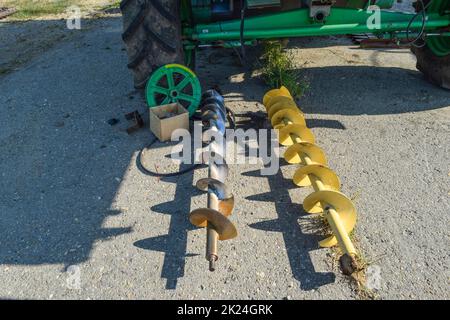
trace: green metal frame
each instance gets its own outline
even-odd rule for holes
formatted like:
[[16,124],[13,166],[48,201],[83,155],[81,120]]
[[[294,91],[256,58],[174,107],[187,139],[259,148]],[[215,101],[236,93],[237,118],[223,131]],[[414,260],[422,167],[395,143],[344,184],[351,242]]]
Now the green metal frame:
[[[409,22],[413,16],[412,14],[385,11],[381,11],[381,23],[379,29],[370,29],[367,24],[367,20],[371,17],[372,13],[369,13],[365,10],[359,9],[333,8],[329,17],[324,23],[320,23],[316,22],[309,17],[309,10],[303,9],[249,18],[245,22],[245,26],[244,39],[250,40],[295,37],[333,35],[339,35],[357,33],[369,33],[402,31],[406,30]],[[187,30],[189,38],[203,42],[223,40],[238,40],[240,37],[240,21],[226,21],[209,24],[202,24],[196,25],[192,30]],[[426,24],[426,31],[435,30],[438,28],[448,27],[450,23],[450,15],[445,16],[441,16],[437,13],[428,14],[428,20]],[[410,30],[420,30],[422,23],[417,18],[410,26]]]
[[[258,40],[296,37],[338,35],[361,33],[372,33],[384,36],[399,38],[403,37],[414,14],[380,10],[380,24],[378,29],[372,29],[367,24],[368,19],[372,16],[373,12],[362,9],[332,7],[330,15],[323,22],[316,21],[309,16],[309,9],[305,8],[245,18],[245,27],[243,35],[246,42],[253,42]],[[240,45],[240,19],[208,23],[195,24],[192,18],[184,25],[183,32],[185,40],[185,50],[194,50],[197,46],[220,42],[224,46],[233,46]],[[425,27],[425,31],[432,34],[427,40],[428,45],[437,55],[442,56],[450,54],[450,0],[434,0],[427,11],[427,21]],[[409,26],[411,37],[421,29],[422,25],[420,14]]]

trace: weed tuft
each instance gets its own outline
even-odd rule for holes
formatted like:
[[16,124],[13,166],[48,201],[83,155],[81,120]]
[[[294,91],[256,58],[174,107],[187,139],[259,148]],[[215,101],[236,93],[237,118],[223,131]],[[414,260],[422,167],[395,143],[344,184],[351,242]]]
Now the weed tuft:
[[[356,229],[353,229],[349,234],[351,240],[358,254],[355,258],[356,262],[356,269],[352,275],[347,278],[352,286],[355,290],[358,298],[364,300],[372,300],[379,299],[375,291],[368,288],[366,274],[368,267],[376,262],[375,260],[370,260],[365,257],[362,250],[356,234]],[[324,237],[327,237],[333,235],[331,228],[324,215],[318,215],[316,221],[316,227]],[[339,246],[331,247],[331,255],[333,259],[332,263],[335,270],[340,269],[339,259],[343,254]]]
[[291,95],[295,98],[301,97],[309,87],[308,83],[305,78],[301,78],[297,70],[295,69],[294,60],[292,56],[284,50],[283,44],[279,41],[266,41],[263,46],[263,54],[261,58],[261,68],[262,76],[266,83],[272,88],[278,88],[281,86],[285,86],[290,91]]

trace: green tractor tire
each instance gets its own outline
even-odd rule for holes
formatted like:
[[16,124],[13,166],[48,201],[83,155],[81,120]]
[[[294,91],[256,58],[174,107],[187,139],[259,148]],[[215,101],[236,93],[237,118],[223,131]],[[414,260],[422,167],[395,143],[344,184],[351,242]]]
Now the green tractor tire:
[[[424,46],[418,47],[412,46],[411,49],[417,58],[417,62],[416,66],[418,70],[422,72],[427,80],[445,89],[450,89],[450,37],[442,36],[432,36],[427,38]],[[450,0],[441,0],[431,4],[428,11],[432,10],[437,12],[446,10],[450,5]],[[429,2],[431,0],[423,0],[425,7]],[[416,11],[421,8],[416,6]]]
[[175,0],[123,0],[120,5],[123,17],[123,32],[122,36],[127,52],[129,60],[128,68],[132,70],[134,78],[134,86],[139,89],[144,88],[152,72],[163,65],[171,63],[184,63],[184,58],[181,34],[181,24],[179,10],[179,1]]

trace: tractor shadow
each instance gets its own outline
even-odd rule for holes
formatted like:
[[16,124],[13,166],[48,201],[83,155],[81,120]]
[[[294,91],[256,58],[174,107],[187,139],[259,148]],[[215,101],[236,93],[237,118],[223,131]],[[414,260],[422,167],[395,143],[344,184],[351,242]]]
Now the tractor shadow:
[[[132,254],[134,247],[165,253],[161,277],[167,279],[166,289],[175,289],[179,278],[184,276],[185,258],[193,255],[186,252],[188,231],[193,229],[188,219],[191,198],[197,191],[193,185],[193,171],[177,177],[160,178],[164,184],[177,184],[173,201],[157,204],[161,200],[154,197],[157,186],[147,191],[151,200],[139,206],[145,211],[139,219],[149,221],[158,213],[170,215],[171,219],[166,235],[136,241],[133,221],[138,213],[122,209],[116,198],[125,187],[135,194],[143,192],[134,182],[127,184],[129,171],[134,170],[134,158],[139,150],[154,138],[148,131],[148,109],[139,92],[132,88],[132,78],[126,66],[127,59],[121,38],[121,16],[82,22],[86,30],[76,31],[64,29],[65,21],[38,21],[3,24],[2,32],[33,29],[39,30],[57,26],[58,34],[64,35],[64,41],[48,41],[48,48],[26,57],[19,69],[0,75],[0,170],[2,174],[0,181],[0,264],[28,266],[61,264],[63,273],[70,265],[78,265],[90,260],[94,246],[108,248],[110,241],[126,242],[126,252],[114,252],[112,256]],[[128,136],[125,129],[133,124],[127,121],[124,115],[137,109],[144,118],[145,128]],[[0,54],[0,67],[8,63],[8,51],[14,52],[14,42]]]
[[[366,66],[331,66],[329,67],[316,67],[299,70],[307,78],[312,89],[306,95],[300,99],[302,108],[305,113],[332,115],[374,115],[397,114],[426,111],[450,106],[450,96],[449,91],[435,86],[426,81],[419,71],[407,70],[401,68]],[[313,88],[320,88],[319,91]]]
[[[132,224],[116,224],[116,217],[123,214],[121,209],[112,206],[133,154],[145,140],[145,134],[127,135],[124,128],[129,125],[122,115],[136,109],[142,110],[136,100],[137,94],[130,93],[130,86],[118,82],[128,70],[123,66],[125,59],[120,42],[119,18],[112,18],[94,22],[99,24],[99,30],[87,33],[64,30],[64,21],[39,21],[1,24],[2,35],[11,36],[23,28],[39,29],[44,36],[46,27],[61,27],[57,33],[64,35],[65,40],[39,43],[48,50],[38,50],[30,57],[19,57],[27,61],[0,76],[0,170],[2,174],[0,181],[0,264],[34,266],[38,265],[61,264],[63,272],[71,265],[75,265],[88,261],[95,244],[107,244],[113,238],[123,239],[133,232]],[[5,50],[0,57],[0,65],[8,65],[8,52],[14,52],[14,43],[5,42]],[[111,126],[107,122],[111,118],[119,118],[119,125]],[[110,226],[103,226],[108,220]]]
[[[350,63],[343,65],[298,68],[296,72],[300,79],[305,79],[309,87],[301,98],[297,99],[298,104],[305,114],[341,115],[375,115],[398,114],[431,110],[447,107],[450,103],[449,91],[438,87],[428,82],[418,70],[413,70],[396,67],[389,67],[383,66],[383,59],[387,59],[385,55],[404,55],[406,59],[410,59],[411,53],[399,50],[372,49],[367,57],[374,66],[358,65]],[[260,66],[258,60],[262,53],[261,46],[253,48],[247,48],[247,63],[243,66],[238,63],[235,51],[230,49],[209,49],[199,53],[199,67],[197,71],[200,77],[211,86],[218,86],[228,101],[241,101],[247,105],[260,104],[263,96],[268,89],[262,77],[253,71]],[[338,43],[343,46],[353,45],[348,39],[338,37],[338,40],[321,41],[302,39],[293,40],[288,48],[308,48],[324,46],[324,42],[332,45]],[[336,129],[345,129],[344,125],[338,120],[332,119],[310,119],[308,124],[311,128],[318,127],[324,127]],[[214,56],[214,63],[210,63],[210,56]],[[379,57],[383,54],[384,58]]]

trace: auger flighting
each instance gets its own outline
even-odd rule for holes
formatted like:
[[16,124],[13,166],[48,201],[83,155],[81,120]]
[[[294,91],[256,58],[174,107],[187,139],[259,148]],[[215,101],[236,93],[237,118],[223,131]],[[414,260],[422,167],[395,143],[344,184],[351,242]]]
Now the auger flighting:
[[199,227],[207,227],[207,233],[206,258],[209,262],[209,270],[214,271],[216,262],[218,258],[218,240],[227,240],[237,237],[237,231],[234,225],[228,218],[232,213],[234,205],[234,198],[230,191],[225,184],[226,177],[228,176],[228,166],[225,161],[225,134],[226,112],[223,99],[215,90],[209,90],[202,96],[201,111],[202,121],[207,128],[203,133],[203,141],[207,143],[206,150],[202,155],[203,161],[209,165],[208,174],[208,178],[200,179],[196,184],[197,188],[208,193],[207,208],[202,208],[192,211],[189,216],[191,223]]
[[286,87],[268,91],[262,100],[274,128],[279,130],[278,136],[280,144],[288,147],[284,154],[285,161],[294,164],[298,163],[304,165],[297,169],[292,180],[298,186],[312,186],[315,191],[304,199],[303,206],[306,212],[323,214],[332,231],[333,235],[319,242],[321,247],[330,247],[338,245],[343,253],[340,259],[341,268],[344,274],[350,274],[354,272],[356,267],[355,259],[357,252],[349,236],[356,223],[356,211],[352,201],[340,192],[340,185],[339,178],[327,165],[327,161],[323,150],[315,144],[315,140],[311,131],[307,128],[304,116],[292,98]]

